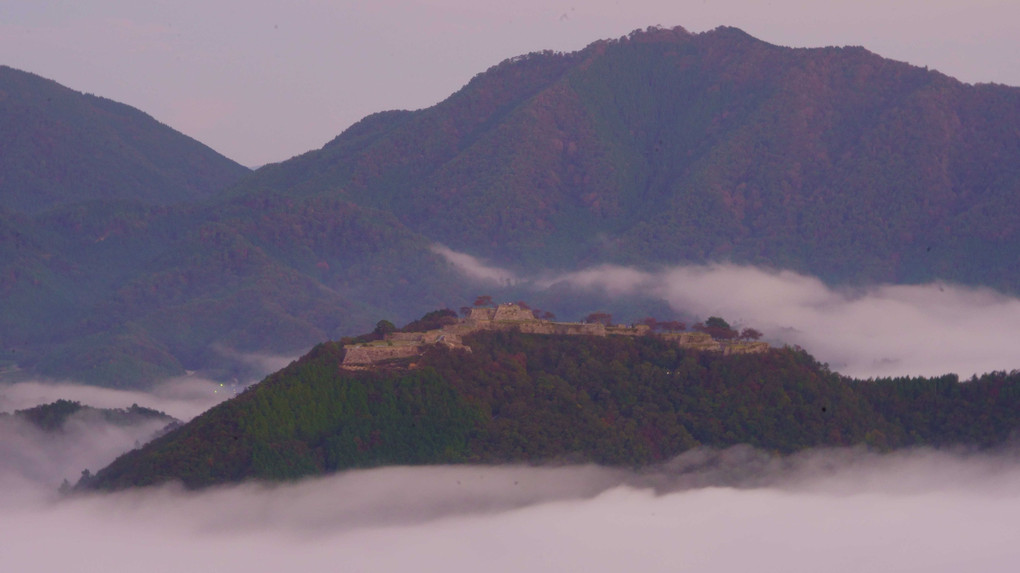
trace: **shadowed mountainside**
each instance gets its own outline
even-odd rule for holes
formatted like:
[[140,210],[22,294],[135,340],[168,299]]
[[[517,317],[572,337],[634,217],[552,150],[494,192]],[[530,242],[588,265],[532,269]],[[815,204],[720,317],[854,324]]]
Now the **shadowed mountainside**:
[[[861,48],[792,49],[766,44],[730,27],[699,34],[653,28],[567,54],[544,52],[510,59],[480,74],[448,99],[424,111],[387,111],[367,117],[321,148],[240,178],[243,168],[193,150],[198,145],[138,112],[8,68],[0,69],[0,137],[3,189],[17,182],[26,193],[2,193],[0,235],[0,373],[16,370],[126,387],[196,369],[220,378],[250,375],[233,356],[242,353],[294,354],[319,341],[366,330],[381,316],[403,321],[434,307],[458,307],[478,291],[429,247],[438,242],[518,271],[567,270],[607,262],[642,266],[729,261],[797,271],[837,284],[908,283],[940,279],[1020,294],[1020,88],[963,84],[939,73],[882,58]],[[638,319],[612,303],[584,309],[575,293],[558,291],[527,297],[563,316],[607,309],[623,319]],[[512,301],[523,294],[487,286],[489,293]],[[90,182],[80,193],[67,186],[72,181]],[[235,182],[219,195],[215,186]]]
[[26,422],[40,430],[47,432],[55,432],[64,431],[68,420],[75,416],[85,418],[90,418],[117,426],[130,426],[152,421],[159,422],[167,425],[167,431],[182,424],[180,421],[162,412],[134,404],[127,408],[95,408],[75,401],[59,400],[54,402],[8,413],[0,413],[0,421],[9,420],[17,420]]
[[882,58],[861,48],[792,49],[767,44],[730,27],[695,35],[681,30],[648,29],[617,40],[597,42],[576,54],[537,53],[504,62],[479,75],[449,99],[425,111],[379,113],[360,122],[318,151],[261,170],[244,188],[274,188],[302,194],[327,193],[393,213],[412,229],[446,245],[511,267],[537,269],[610,261],[631,264],[703,262],[723,259],[801,271],[834,283],[911,282],[940,279],[1020,291],[1020,216],[1016,204],[1020,182],[1020,89],[997,85],[966,85],[939,73]]
[[88,201],[118,199],[161,205],[208,199],[251,171],[220,155],[204,145],[177,132],[140,111],[126,105],[66,88],[50,80],[5,66],[0,66],[0,206],[18,212],[37,213],[56,206]]
[[57,378],[69,378],[107,386],[130,387],[195,370],[218,379],[249,378],[266,374],[244,361],[243,354],[293,355],[322,340],[369,328],[380,313],[401,315],[420,312],[420,307],[454,304],[470,296],[446,261],[429,250],[429,242],[409,231],[388,214],[364,209],[335,198],[289,198],[264,194],[257,197],[243,197],[203,207],[154,208],[107,202],[61,208],[36,218],[24,233],[22,216],[11,216],[5,229],[20,242],[4,246],[18,258],[0,285],[0,325],[6,365]]

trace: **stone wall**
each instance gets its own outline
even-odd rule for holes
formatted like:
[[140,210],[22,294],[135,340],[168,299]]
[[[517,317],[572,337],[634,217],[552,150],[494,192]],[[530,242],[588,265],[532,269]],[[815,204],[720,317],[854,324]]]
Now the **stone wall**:
[[408,342],[413,343],[422,341],[423,333],[417,332],[406,333],[404,332],[393,332],[385,335],[385,340],[395,342]]
[[407,344],[405,345],[377,345],[355,346],[346,346],[344,359],[342,363],[343,366],[364,366],[391,359],[415,357],[421,354],[424,348],[420,345]]
[[[452,348],[471,349],[464,345],[461,337],[482,330],[515,330],[529,334],[605,336],[609,335],[630,336],[646,336],[652,334],[648,325],[622,326],[607,326],[601,323],[575,323],[553,322],[536,319],[532,311],[513,304],[506,303],[494,308],[473,308],[466,319],[436,330],[412,333],[390,333],[385,336],[386,343],[347,346],[343,366],[362,367],[389,359],[415,357],[422,354],[427,345],[440,344]],[[702,332],[673,332],[660,334],[662,338],[676,343],[679,347],[702,351],[722,352],[726,354],[757,353],[768,351],[769,344],[762,342],[728,341],[721,342]]]
[[755,341],[748,342],[740,341],[735,342],[728,342],[723,345],[723,351],[724,355],[741,354],[755,354],[767,352],[770,348],[769,344],[765,342]]
[[496,309],[485,307],[476,307],[471,309],[468,319],[474,321],[489,321],[493,320]]
[[610,335],[633,336],[647,336],[651,331],[650,326],[643,324],[631,326],[610,326],[606,327],[606,333]]
[[530,322],[525,322],[512,326],[523,333],[534,334],[567,335],[577,335],[606,336],[607,331],[605,325],[598,323],[564,323],[540,321],[536,321]]
[[515,304],[500,304],[495,310],[492,321],[513,321],[517,322],[524,321],[535,321],[537,320],[531,310],[523,308]]
[[722,345],[708,334],[701,332],[681,332],[679,333],[666,333],[659,335],[668,340],[677,342],[678,347],[704,351],[722,351]]

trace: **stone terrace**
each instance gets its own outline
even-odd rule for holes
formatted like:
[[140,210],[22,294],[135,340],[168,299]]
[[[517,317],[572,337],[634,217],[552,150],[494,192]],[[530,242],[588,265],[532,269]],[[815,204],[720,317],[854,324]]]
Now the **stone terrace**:
[[[470,350],[462,341],[462,336],[482,330],[514,330],[531,334],[607,336],[647,336],[653,334],[647,325],[624,326],[614,325],[608,326],[601,323],[556,322],[537,319],[532,311],[515,304],[506,303],[493,307],[472,308],[468,317],[440,329],[423,332],[396,332],[385,335],[385,340],[361,344],[346,345],[342,367],[352,369],[362,369],[385,361],[420,356],[429,346],[437,345]],[[732,354],[767,352],[769,345],[764,342],[720,341],[701,331],[657,334],[683,348]]]

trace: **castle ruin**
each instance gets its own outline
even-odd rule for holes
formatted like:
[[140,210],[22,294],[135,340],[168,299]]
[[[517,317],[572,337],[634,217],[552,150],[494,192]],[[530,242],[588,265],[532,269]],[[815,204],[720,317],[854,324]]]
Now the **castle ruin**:
[[[536,318],[531,310],[516,304],[504,303],[494,307],[473,307],[468,316],[442,328],[423,332],[394,332],[385,335],[383,340],[366,343],[345,345],[345,356],[341,366],[350,369],[363,369],[385,361],[420,356],[429,347],[437,345],[470,350],[463,342],[462,337],[475,332],[486,330],[514,330],[528,334],[604,336],[648,336],[652,334],[651,328],[643,324],[628,326],[578,322],[555,322]],[[766,352],[770,346],[764,342],[754,342],[718,340],[703,332],[674,332],[657,334],[664,339],[675,342],[679,347],[701,351],[721,352],[725,355]]]

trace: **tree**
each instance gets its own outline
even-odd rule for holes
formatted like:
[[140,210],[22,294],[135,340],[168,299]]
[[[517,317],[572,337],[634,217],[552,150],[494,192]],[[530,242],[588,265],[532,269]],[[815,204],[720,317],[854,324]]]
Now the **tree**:
[[476,307],[491,306],[493,301],[491,295],[482,295],[477,297],[473,304]]
[[421,318],[411,322],[404,326],[402,332],[421,332],[439,329],[447,325],[457,323],[457,313],[450,309],[439,309],[441,310],[432,311],[426,314]]
[[664,321],[657,323],[660,330],[670,331],[674,332],[686,330],[686,324],[681,321],[677,321]]
[[397,331],[397,327],[391,322],[387,320],[381,320],[377,323],[373,333],[381,338],[390,333]]
[[716,316],[711,316],[703,323],[697,323],[691,329],[706,333],[716,339],[730,339],[737,338],[739,333],[730,326],[728,322],[721,318]]
[[728,322],[720,317],[714,316],[710,316],[705,322],[705,326],[709,328],[717,328],[730,330],[732,329]]
[[741,331],[739,338],[745,340],[756,340],[760,339],[763,335],[761,332],[753,328],[746,328]]
[[604,312],[594,312],[585,317],[584,322],[591,323],[601,323],[607,325],[607,326],[612,324],[612,315],[608,313]]

